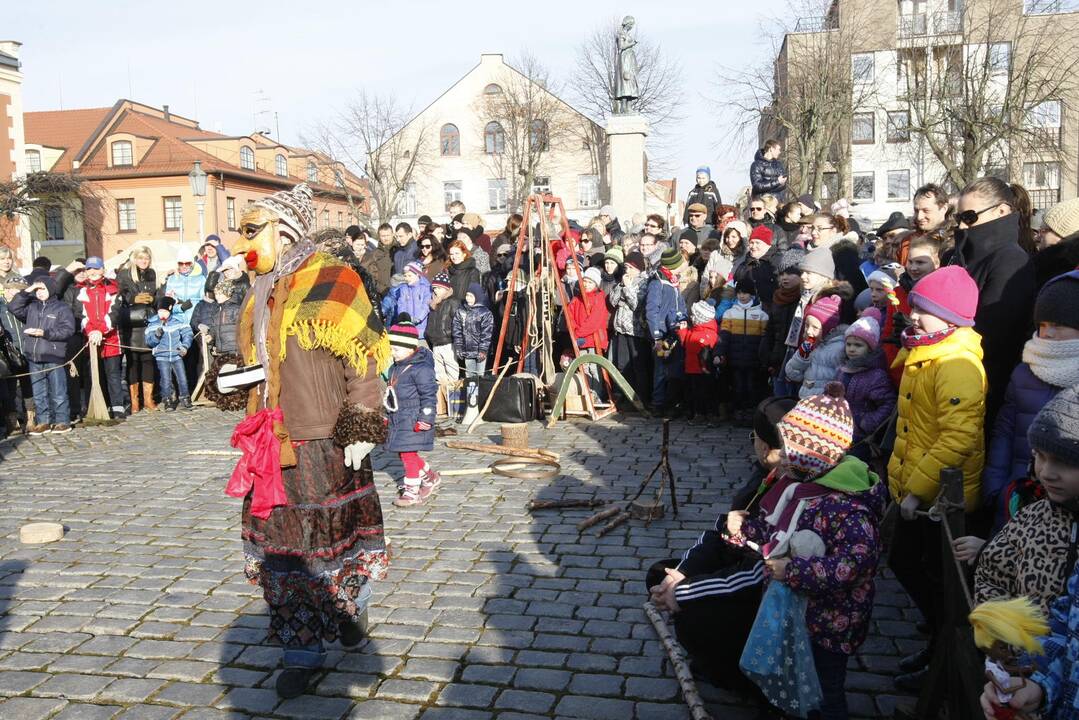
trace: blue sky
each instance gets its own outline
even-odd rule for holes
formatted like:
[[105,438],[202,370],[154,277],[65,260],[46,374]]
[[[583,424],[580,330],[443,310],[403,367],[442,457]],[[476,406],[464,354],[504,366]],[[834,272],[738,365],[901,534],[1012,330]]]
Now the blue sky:
[[304,129],[334,113],[358,88],[393,93],[406,105],[420,110],[479,61],[480,52],[502,52],[509,61],[526,49],[536,55],[557,79],[569,78],[577,47],[596,27],[614,15],[634,14],[641,35],[649,36],[683,64],[685,91],[676,99],[686,117],[672,142],[680,193],[688,192],[696,166],[708,163],[726,199],[747,183],[753,147],[732,154],[729,134],[718,124],[710,98],[723,94],[715,85],[718,65],[756,64],[771,45],[759,36],[762,21],[778,12],[784,0],[758,0],[751,14],[713,6],[684,6],[631,0],[549,1],[544,3],[440,2],[429,0],[303,4],[266,0],[258,4],[226,2],[193,6],[171,2],[115,0],[105,4],[71,0],[14,3],[5,9],[5,37],[23,42],[24,101],[26,110],[59,109],[65,109],[108,106],[123,96],[152,105],[169,104],[173,112],[199,119],[205,129],[243,135],[254,130],[256,108],[276,110],[283,142],[296,144]]

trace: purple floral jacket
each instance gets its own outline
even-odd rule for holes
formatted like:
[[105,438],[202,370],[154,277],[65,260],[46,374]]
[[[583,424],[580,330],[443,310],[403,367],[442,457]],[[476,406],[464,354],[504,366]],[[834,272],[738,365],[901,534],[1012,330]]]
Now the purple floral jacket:
[[[808,597],[806,623],[812,641],[828,651],[852,655],[866,638],[874,601],[874,581],[880,554],[878,527],[887,502],[887,485],[877,479],[868,490],[852,494],[835,491],[809,500],[797,523],[797,529],[814,531],[826,544],[826,556],[811,558],[791,558],[785,581],[790,588]],[[746,519],[742,527],[742,537],[763,546],[779,529],[767,525],[762,514]],[[849,456],[831,472],[869,472],[864,464]]]

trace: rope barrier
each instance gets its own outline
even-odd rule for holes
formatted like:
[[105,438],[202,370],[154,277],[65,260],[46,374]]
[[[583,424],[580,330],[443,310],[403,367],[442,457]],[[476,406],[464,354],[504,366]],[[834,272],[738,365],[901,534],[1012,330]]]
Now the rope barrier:
[[[75,362],[90,346],[89,339],[75,354],[72,358],[62,363],[37,370],[5,376],[4,380],[21,378],[47,373],[59,368],[71,366],[73,367]],[[118,343],[110,346],[121,349],[138,351],[143,352],[152,352],[151,348],[142,348],[123,345]],[[193,335],[193,341],[203,335],[202,331],[199,331]]]

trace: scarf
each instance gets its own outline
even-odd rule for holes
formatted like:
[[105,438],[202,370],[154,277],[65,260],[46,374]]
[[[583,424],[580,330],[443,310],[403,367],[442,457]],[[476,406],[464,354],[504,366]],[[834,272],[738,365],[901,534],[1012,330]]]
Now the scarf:
[[901,342],[903,347],[909,350],[918,347],[934,345],[942,341],[953,334],[957,327],[955,326],[949,326],[945,329],[932,333],[920,334],[915,333],[913,326],[909,326],[903,330],[901,337]]
[[839,367],[840,371],[852,375],[866,370],[883,367],[882,362],[882,353],[878,349],[854,359],[845,358]]
[[1062,388],[1072,387],[1079,384],[1079,340],[1049,340],[1041,338],[1036,333],[1024,346],[1022,360],[1028,364],[1032,373],[1040,380],[1055,387]]
[[789,305],[795,303],[801,296],[802,291],[800,287],[785,289],[781,287],[777,287],[773,293],[773,305]]

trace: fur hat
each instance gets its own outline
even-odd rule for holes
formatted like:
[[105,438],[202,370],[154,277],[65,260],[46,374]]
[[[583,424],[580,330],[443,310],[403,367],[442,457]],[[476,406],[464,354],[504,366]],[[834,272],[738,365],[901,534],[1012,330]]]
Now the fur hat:
[[691,318],[694,325],[699,325],[716,319],[715,311],[715,307],[706,301],[702,300],[693,304],[690,309],[691,313]]
[[839,295],[829,295],[820,298],[813,302],[805,311],[805,318],[814,317],[822,324],[821,339],[826,336],[839,324],[842,300]]
[[1056,204],[1045,213],[1043,220],[1043,226],[1047,227],[1062,238],[1066,238],[1079,231],[1079,198],[1073,198]]
[[880,340],[880,314],[878,310],[875,314],[872,311],[876,308],[870,308],[845,331],[845,337],[849,338],[852,337],[858,338],[867,344],[872,351],[878,348]]
[[803,272],[807,271],[816,273],[830,279],[835,279],[835,265],[833,256],[830,249],[821,247],[809,251],[802,259],[800,263],[800,267]]
[[1064,388],[1042,408],[1029,427],[1027,435],[1031,448],[1050,454],[1072,467],[1079,467],[1079,387]]
[[854,427],[853,419],[848,402],[844,399],[845,391],[843,385],[837,382],[831,382],[826,385],[824,393],[807,398],[799,402],[777,424],[778,433],[782,439],[787,462],[790,467],[804,473],[811,479],[821,476],[840,462],[851,445]]
[[398,315],[397,322],[389,328],[388,334],[391,346],[413,349],[419,347],[419,332],[408,313],[402,313]]
[[1035,323],[1048,322],[1075,329],[1079,329],[1079,271],[1071,271],[1054,278],[1044,285],[1037,297],[1034,314]]
[[979,294],[977,285],[964,268],[957,266],[945,266],[929,274],[917,282],[909,295],[909,302],[912,308],[916,307],[951,324],[961,327],[973,327],[978,304]]

